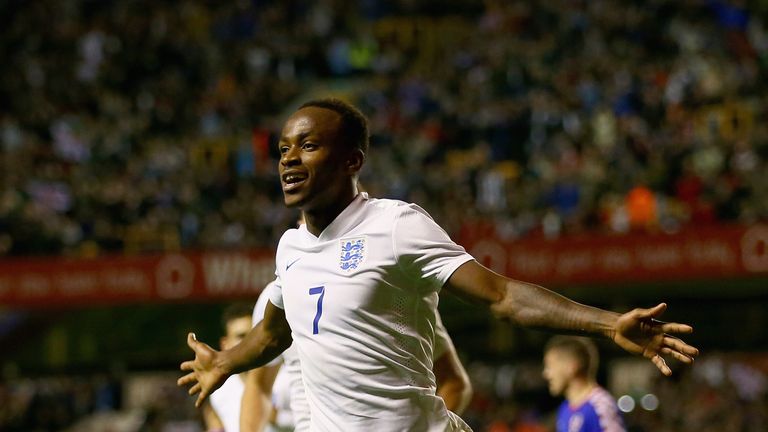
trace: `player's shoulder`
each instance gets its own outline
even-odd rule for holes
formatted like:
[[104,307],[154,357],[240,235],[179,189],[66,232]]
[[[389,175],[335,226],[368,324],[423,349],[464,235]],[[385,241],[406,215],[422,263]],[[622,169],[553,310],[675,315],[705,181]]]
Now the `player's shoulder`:
[[590,395],[590,399],[595,400],[603,400],[607,399],[609,400],[613,400],[612,395],[603,386],[597,385],[593,390]]
[[364,205],[367,211],[374,212],[387,212],[396,210],[409,204],[401,200],[386,198],[373,198],[367,197],[364,202]]
[[300,232],[298,228],[292,228],[285,231],[279,240],[278,245],[276,251],[276,258],[279,258],[283,252],[297,244],[300,238]]
[[387,214],[396,218],[406,214],[415,213],[423,215],[431,219],[431,216],[422,208],[417,204],[395,199],[379,198],[368,198],[365,204],[369,212],[376,213]]
[[612,406],[617,404],[613,396],[606,389],[601,386],[597,386],[592,392],[588,400],[594,405],[607,405]]
[[285,243],[289,243],[298,239],[300,235],[300,229],[298,228],[290,228],[283,233],[279,242],[280,244]]
[[626,430],[623,425],[623,423],[615,398],[605,389],[599,386],[591,393],[588,404],[584,404],[591,409],[587,413],[598,423],[602,426],[601,430],[610,431],[622,431]]

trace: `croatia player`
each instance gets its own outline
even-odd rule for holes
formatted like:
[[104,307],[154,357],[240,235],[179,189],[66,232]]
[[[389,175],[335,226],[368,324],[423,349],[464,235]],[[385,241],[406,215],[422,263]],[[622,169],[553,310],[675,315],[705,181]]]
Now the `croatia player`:
[[306,224],[286,232],[277,247],[276,268],[278,289],[268,304],[264,319],[237,347],[219,352],[189,335],[188,343],[196,358],[180,365],[188,374],[178,380],[179,385],[191,384],[190,394],[198,394],[198,405],[231,374],[266,364],[294,342],[299,355],[313,431],[366,430],[385,431],[470,430],[459,417],[449,412],[436,394],[432,356],[438,294],[442,288],[489,308],[497,317],[528,327],[608,337],[627,351],[649,358],[665,375],[672,373],[661,356],[665,354],[690,364],[699,351],[667,333],[690,333],[691,326],[656,321],[666,308],[665,304],[620,314],[578,304],[542,287],[502,277],[479,264],[457,244],[418,206],[392,200],[373,199],[357,191],[357,179],[368,149],[367,121],[357,109],[339,100],[329,99],[306,103],[286,121],[279,144],[281,156],[279,167],[286,206],[301,208]]
[[554,396],[564,395],[566,399],[558,409],[556,427],[557,432],[626,432],[625,428],[615,400],[611,394],[597,383],[596,378],[598,363],[597,347],[589,339],[565,336],[558,336],[551,339],[545,347],[543,376],[548,381],[550,393]]

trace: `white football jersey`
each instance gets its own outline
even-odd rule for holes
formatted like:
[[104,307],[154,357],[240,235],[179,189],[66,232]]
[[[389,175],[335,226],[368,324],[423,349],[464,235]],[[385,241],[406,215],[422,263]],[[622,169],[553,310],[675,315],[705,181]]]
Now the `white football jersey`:
[[[294,432],[306,432],[310,431],[310,408],[306,396],[303,381],[301,375],[300,361],[295,349],[292,347],[283,353],[283,358],[284,362],[280,372],[288,382],[288,386],[290,394],[290,412],[292,416]],[[439,312],[436,317],[434,356],[435,361],[441,357],[453,344],[443,324]]]
[[291,348],[283,353],[284,364],[281,370],[285,373],[288,383],[290,395],[290,406],[294,427],[294,432],[306,432],[310,431],[310,408],[306,396],[301,369],[301,365],[296,348],[293,344]]
[[301,364],[302,376],[311,413],[311,430],[334,432],[342,430],[400,431],[452,431],[469,429],[457,416],[448,412],[443,401],[435,393],[435,377],[432,371],[438,292],[456,269],[473,258],[458,245],[418,206],[394,200],[372,199],[362,192],[317,238],[304,227],[287,231],[281,239],[276,256],[277,288],[270,299],[277,307],[284,308]]
[[294,430],[294,422],[293,413],[291,407],[291,399],[292,395],[291,386],[291,382],[292,378],[286,368],[286,362],[290,354],[295,350],[291,347],[283,353],[283,364],[280,368],[273,384],[271,398],[272,404],[277,412],[277,416],[275,422],[276,430]]
[[210,395],[210,402],[212,407],[221,421],[226,432],[238,432],[240,424],[240,409],[242,397],[244,390],[244,383],[239,375],[231,375],[224,383],[224,384]]

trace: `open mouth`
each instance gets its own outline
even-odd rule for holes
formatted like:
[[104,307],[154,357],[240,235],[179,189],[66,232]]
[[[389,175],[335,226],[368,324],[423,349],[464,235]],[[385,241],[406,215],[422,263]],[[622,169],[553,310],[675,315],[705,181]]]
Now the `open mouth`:
[[294,190],[298,188],[306,181],[307,177],[306,173],[284,173],[281,178],[283,183],[283,190],[287,192]]

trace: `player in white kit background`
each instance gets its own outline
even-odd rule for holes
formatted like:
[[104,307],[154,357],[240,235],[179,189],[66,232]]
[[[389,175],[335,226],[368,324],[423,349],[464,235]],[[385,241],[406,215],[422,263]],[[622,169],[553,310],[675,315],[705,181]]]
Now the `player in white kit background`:
[[[219,389],[211,395],[209,402],[202,407],[203,420],[208,432],[235,432],[239,431],[240,413],[240,402],[244,387],[244,374],[236,374],[229,377]],[[244,303],[236,303],[227,307],[222,314],[222,322],[224,333],[220,340],[220,349],[225,350],[236,346],[252,328],[252,305]]]
[[582,305],[541,287],[503,277],[480,265],[458,245],[418,206],[394,200],[373,199],[357,191],[357,179],[368,149],[367,121],[354,107],[336,99],[308,102],[289,117],[281,133],[279,170],[286,206],[301,209],[306,225],[286,232],[279,243],[276,255],[277,286],[260,325],[253,329],[238,346],[219,353],[189,334],[188,343],[196,358],[180,365],[188,374],[179,379],[179,385],[192,384],[190,394],[198,394],[198,405],[231,374],[263,365],[294,343],[300,360],[313,431],[416,431],[469,430],[468,426],[447,410],[442,399],[436,396],[432,360],[438,294],[443,288],[469,301],[488,307],[496,316],[521,326],[610,338],[626,351],[649,358],[664,375],[672,373],[661,354],[692,364],[698,350],[669,334],[692,332],[689,325],[656,321],[666,308],[665,304],[620,314]]
[[[208,402],[201,409],[207,432],[237,432],[241,431],[276,432],[294,429],[294,423],[288,403],[290,399],[290,391],[286,369],[281,369],[284,359],[291,353],[289,349],[265,366],[243,373],[230,376],[221,387],[211,394]],[[250,329],[261,321],[268,300],[266,296],[261,296],[253,307],[247,303],[235,303],[228,306],[221,315],[224,333],[220,340],[221,349],[232,348],[240,342]],[[269,392],[263,395],[252,392],[251,388],[269,388]]]
[[[300,373],[289,373],[299,366],[291,366],[292,362],[297,361],[295,351],[292,346],[267,365],[248,371],[245,380],[245,385],[240,403],[240,432],[277,432],[294,430],[295,420],[290,404],[293,380],[298,374],[300,379]],[[268,300],[268,294],[274,287],[274,283],[270,283],[265,287],[254,306],[252,320],[254,326],[262,321]],[[298,385],[303,386],[299,380]]]

